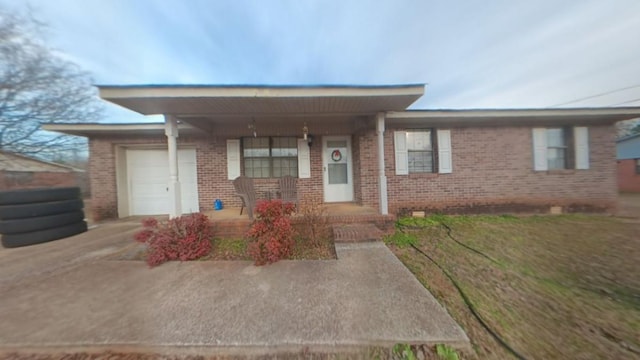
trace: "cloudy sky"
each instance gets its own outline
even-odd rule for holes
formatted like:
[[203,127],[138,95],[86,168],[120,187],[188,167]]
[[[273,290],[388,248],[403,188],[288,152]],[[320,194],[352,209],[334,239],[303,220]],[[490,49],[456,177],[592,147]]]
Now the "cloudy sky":
[[[509,108],[528,107],[640,106],[640,0],[473,0],[457,1],[435,0],[289,0],[222,1],[210,0],[29,0],[37,18],[48,24],[50,44],[90,72],[97,84],[388,84],[427,83],[426,94],[412,108]],[[5,7],[25,9],[25,0],[0,0]],[[111,108],[110,121],[122,120],[133,115]]]

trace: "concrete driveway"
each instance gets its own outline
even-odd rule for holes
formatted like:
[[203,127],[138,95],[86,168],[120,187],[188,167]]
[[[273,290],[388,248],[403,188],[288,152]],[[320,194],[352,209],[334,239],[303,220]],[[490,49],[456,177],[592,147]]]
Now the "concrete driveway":
[[0,245],[0,290],[19,285],[23,286],[28,282],[36,281],[70,269],[93,259],[97,259],[118,251],[132,243],[132,234],[140,228],[139,220],[121,220],[103,224],[93,225],[88,232],[68,238],[46,243],[25,247],[6,249]]
[[145,351],[235,354],[261,354],[285,351],[330,351],[363,346],[390,346],[396,343],[434,344],[445,343],[459,347],[468,347],[468,338],[446,311],[381,242],[336,245],[338,260],[316,261],[283,261],[266,267],[256,267],[245,261],[171,262],[150,270],[144,262],[112,260],[107,256],[132,243],[131,236],[138,223],[122,221],[104,225],[79,236],[36,246],[0,251],[0,353],[21,349],[98,349],[120,351],[124,348]]

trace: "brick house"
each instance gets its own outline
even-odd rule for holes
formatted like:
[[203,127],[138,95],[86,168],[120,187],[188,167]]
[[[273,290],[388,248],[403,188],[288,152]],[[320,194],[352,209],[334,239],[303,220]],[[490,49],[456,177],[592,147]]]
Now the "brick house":
[[30,188],[51,187],[62,187],[79,186],[83,189],[83,193],[86,193],[83,179],[85,174],[83,170],[60,164],[44,161],[19,154],[5,151],[0,151],[0,190],[9,190]]
[[448,212],[478,212],[549,211],[551,206],[560,206],[565,211],[606,211],[616,207],[615,136],[614,122],[640,116],[640,108],[463,110],[407,110],[424,92],[424,85],[371,86],[100,86],[100,95],[105,100],[145,115],[164,114],[165,124],[47,124],[44,129],[88,137],[90,146],[90,170],[93,214],[98,219],[167,213],[173,216],[186,212],[211,210],[215,199],[221,199],[226,206],[241,206],[232,186],[232,180],[242,174],[253,178],[258,192],[266,193],[277,189],[277,177],[289,174],[298,177],[298,193],[319,202],[349,202],[378,209],[381,214],[394,214],[417,210]]
[[620,139],[616,141],[617,160],[618,190],[622,192],[640,192],[640,134],[634,134]]

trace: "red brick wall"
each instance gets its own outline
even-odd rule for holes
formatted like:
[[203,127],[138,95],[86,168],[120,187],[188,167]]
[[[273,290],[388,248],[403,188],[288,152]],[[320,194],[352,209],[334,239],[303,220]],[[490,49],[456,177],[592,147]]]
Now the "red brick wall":
[[378,176],[377,136],[375,130],[368,130],[354,136],[357,139],[359,158],[354,157],[356,161],[355,167],[359,169],[358,173],[360,177],[356,183],[357,187],[356,191],[360,192],[360,203],[377,209],[379,207]]
[[626,159],[624,160],[617,160],[617,168],[618,190],[624,192],[640,192],[640,174],[636,173],[636,159]]
[[[463,212],[478,211],[548,210],[549,205],[565,206],[570,209],[613,208],[616,201],[615,132],[612,126],[589,127],[590,143],[590,169],[549,172],[533,172],[531,128],[515,127],[455,128],[451,131],[452,140],[453,173],[395,176],[392,128],[385,132],[385,158],[390,213],[397,213],[404,209]],[[91,182],[93,215],[96,220],[117,217],[117,191],[115,169],[115,145],[155,144],[165,146],[167,139],[163,136],[151,137],[115,137],[90,139],[91,157],[89,167]],[[240,201],[234,194],[232,182],[226,175],[226,137],[183,137],[179,138],[179,145],[196,146],[200,210],[211,210],[215,199],[221,199],[226,207],[240,207]],[[377,147],[375,130],[359,130],[353,137],[355,201],[377,209],[379,205],[378,194]],[[321,202],[323,197],[322,142],[319,129],[315,129],[314,143],[311,148],[311,179],[298,179],[298,192],[300,197],[312,197],[313,201]],[[255,179],[256,190],[260,193],[277,189],[277,179]],[[347,129],[340,133],[334,128],[329,135],[349,133]],[[290,134],[282,132],[277,135],[293,135],[295,128]]]
[[114,146],[109,140],[101,139],[90,139],[89,144],[89,150],[90,154],[88,171],[89,171],[91,194],[91,209],[86,209],[88,214],[93,220],[98,221],[104,219],[117,217],[117,196]]
[[80,178],[78,174],[74,172],[22,172],[18,173],[14,172],[8,172],[2,171],[0,174],[0,190],[6,190],[32,188],[51,187],[74,187],[80,185]]
[[[133,147],[144,145],[159,145],[164,148],[166,144],[166,136],[144,137],[103,137],[90,139],[89,145],[90,149],[89,172],[92,192],[91,215],[95,221],[118,217],[116,166],[116,146]],[[213,203],[215,199],[221,199],[225,207],[240,207],[241,203],[239,198],[235,194],[232,181],[227,179],[226,151],[226,138],[218,137],[187,137],[183,136],[178,139],[179,146],[192,146],[196,148],[199,201],[200,210],[204,211],[213,209]],[[322,144],[320,136],[315,136],[313,144],[310,149],[311,163],[311,179],[298,179],[298,193],[301,200],[307,198],[312,201],[322,202]],[[259,196],[264,196],[266,192],[278,189],[278,179],[255,179],[254,183]]]
[[[532,137],[530,127],[507,127],[455,128],[451,130],[453,174],[413,174],[401,176],[395,175],[393,139],[393,128],[385,132],[385,159],[390,213],[397,213],[403,210],[422,210],[459,212],[533,210],[548,211],[550,205],[563,206],[568,210],[601,210],[614,208],[616,203],[615,132],[613,126],[589,126],[590,148],[590,170],[570,170],[537,172],[533,170]],[[374,188],[370,184],[365,192],[374,193]],[[364,204],[373,206],[374,202],[367,200]]]
[[[198,176],[199,203],[201,210],[212,210],[214,199],[221,199],[225,207],[241,207],[241,200],[236,196],[232,181],[227,179],[226,146],[226,138],[216,138],[210,141],[204,140],[199,142],[197,148]],[[308,199],[318,202],[322,202],[322,166],[321,162],[322,147],[321,139],[317,135],[310,149],[311,165],[311,178],[305,179],[298,179],[297,183],[298,193],[300,200]],[[259,197],[265,197],[267,191],[274,191],[278,189],[278,179],[254,179],[254,185]]]

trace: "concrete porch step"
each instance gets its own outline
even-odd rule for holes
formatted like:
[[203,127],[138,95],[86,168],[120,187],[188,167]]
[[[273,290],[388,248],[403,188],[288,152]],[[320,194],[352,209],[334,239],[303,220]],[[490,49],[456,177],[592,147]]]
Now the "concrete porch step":
[[373,224],[369,223],[361,223],[357,224],[336,224],[332,225],[335,243],[344,243],[365,242],[380,241],[385,233]]

